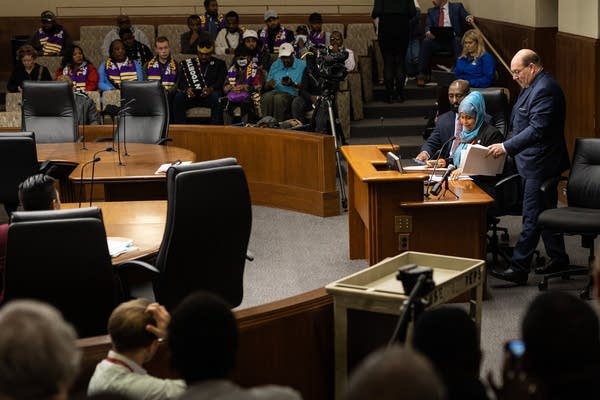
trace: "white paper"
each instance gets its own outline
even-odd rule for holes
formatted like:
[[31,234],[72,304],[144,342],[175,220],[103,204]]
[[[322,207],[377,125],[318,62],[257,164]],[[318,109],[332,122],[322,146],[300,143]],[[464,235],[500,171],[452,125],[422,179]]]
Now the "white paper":
[[497,158],[488,155],[488,147],[483,146],[476,144],[472,145],[469,145],[465,153],[462,157],[464,160],[462,173],[465,175],[478,175],[493,176],[502,173],[506,157],[506,153]]
[[166,172],[171,166],[178,165],[185,165],[193,163],[190,161],[186,161],[180,162],[170,163],[161,164],[160,166],[155,173],[155,174],[159,174],[166,173]]
[[131,245],[133,245],[133,240],[123,238],[107,237],[107,241],[108,245],[109,253],[111,257],[116,257],[119,255],[129,251],[137,249]]

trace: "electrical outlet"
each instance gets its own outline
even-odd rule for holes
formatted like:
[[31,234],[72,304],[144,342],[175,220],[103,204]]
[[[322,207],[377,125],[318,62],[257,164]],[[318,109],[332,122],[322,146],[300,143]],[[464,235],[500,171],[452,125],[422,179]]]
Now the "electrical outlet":
[[408,233],[412,232],[412,216],[406,215],[398,215],[394,217],[394,225],[395,233]]
[[400,233],[402,234],[398,234],[398,242],[399,246],[398,248],[401,252],[410,250],[409,249],[409,241],[410,235],[405,233]]

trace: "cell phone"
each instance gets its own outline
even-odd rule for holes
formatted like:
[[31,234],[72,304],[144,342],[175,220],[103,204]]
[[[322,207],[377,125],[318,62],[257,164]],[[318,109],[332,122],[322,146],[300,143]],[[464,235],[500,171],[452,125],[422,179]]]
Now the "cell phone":
[[289,76],[285,76],[283,77],[282,78],[282,82],[288,82],[290,81],[290,77]]
[[510,340],[505,343],[505,349],[509,354],[513,360],[517,360],[521,358],[523,355],[525,351],[525,345],[523,341],[519,339],[512,339],[514,340]]

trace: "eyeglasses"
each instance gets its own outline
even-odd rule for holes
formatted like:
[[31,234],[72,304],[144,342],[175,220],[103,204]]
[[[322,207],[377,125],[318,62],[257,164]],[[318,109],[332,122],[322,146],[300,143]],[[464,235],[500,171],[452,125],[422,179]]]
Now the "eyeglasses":
[[511,72],[513,76],[514,77],[519,76],[521,73],[522,72],[530,66],[532,65],[531,63],[527,65],[520,69],[512,70]]

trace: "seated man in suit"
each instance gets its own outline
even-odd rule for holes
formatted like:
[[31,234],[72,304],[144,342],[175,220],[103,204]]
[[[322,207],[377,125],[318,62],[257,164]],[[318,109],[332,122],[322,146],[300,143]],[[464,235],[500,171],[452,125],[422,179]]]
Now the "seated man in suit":
[[151,360],[158,349],[159,343],[166,337],[170,316],[166,309],[157,303],[153,303],[146,299],[139,298],[120,304],[112,313],[108,322],[108,331],[112,344],[112,348],[105,359],[98,364],[90,380],[87,392],[88,396],[104,394],[118,394],[137,399],[155,400],[176,398],[184,392],[186,387],[182,380],[162,379],[149,375],[142,365]]
[[[450,84],[448,91],[448,99],[451,106],[451,110],[438,116],[435,127],[431,135],[422,146],[421,151],[415,158],[420,161],[425,161],[431,159],[443,158],[448,158],[452,156],[453,150],[459,143],[459,138],[462,127],[458,115],[458,108],[461,102],[470,93],[470,86],[467,80],[456,80]],[[457,141],[456,145],[449,143],[453,137]]]
[[[462,3],[451,3],[447,0],[433,0],[434,7],[428,10],[425,26],[425,37],[421,45],[419,65],[419,74],[417,78],[417,84],[422,87],[425,82],[425,76],[428,72],[430,59],[434,52],[443,51],[452,51],[454,60],[460,55],[462,49],[461,42],[462,36],[465,31],[463,24],[470,23],[475,19],[465,9]],[[441,27],[452,28],[453,38],[436,38],[431,31],[433,27]]]
[[223,113],[220,100],[227,75],[227,69],[224,62],[217,58],[213,57],[214,49],[214,44],[209,40],[204,40],[197,45],[198,57],[183,60],[180,64],[180,75],[178,79],[178,91],[175,96],[173,105],[174,123],[179,124],[186,123],[186,110],[193,107],[207,107],[211,108],[211,124],[223,125]]

